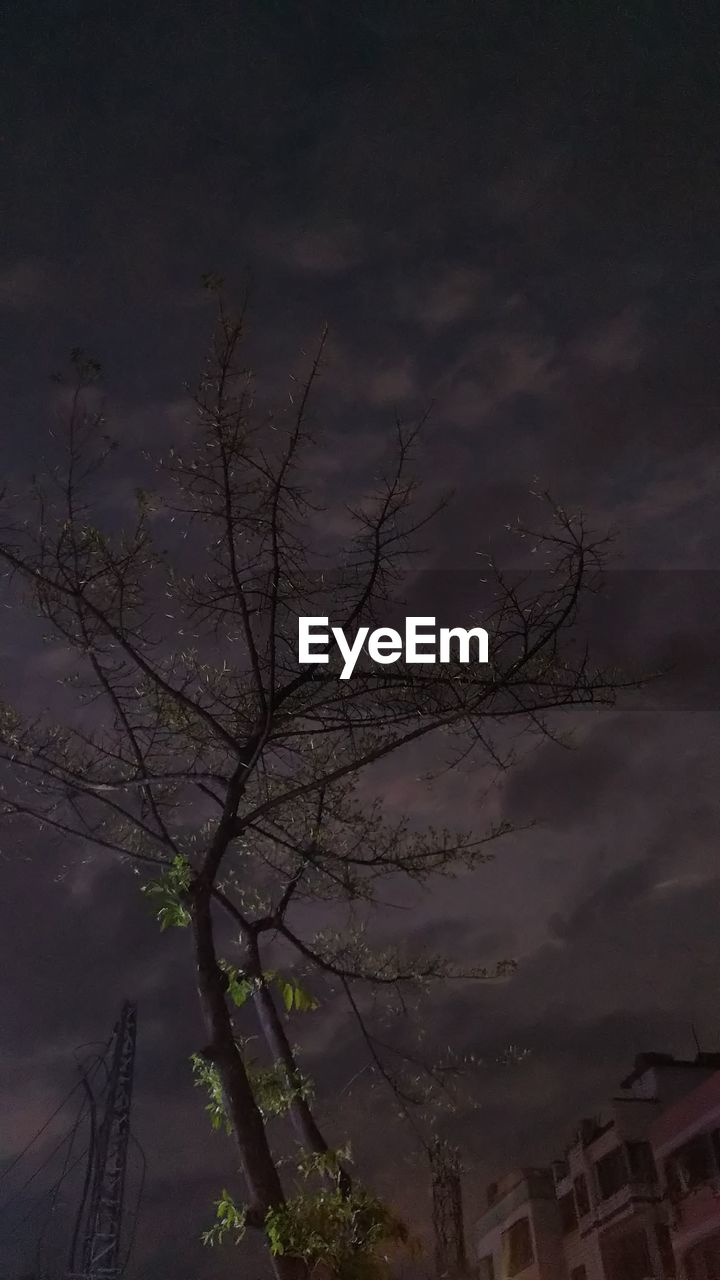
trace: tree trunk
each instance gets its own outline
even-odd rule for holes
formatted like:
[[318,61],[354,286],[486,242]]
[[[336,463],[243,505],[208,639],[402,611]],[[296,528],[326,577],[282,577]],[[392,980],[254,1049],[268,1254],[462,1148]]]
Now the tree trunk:
[[[249,1222],[261,1228],[268,1210],[284,1204],[282,1184],[269,1147],[262,1117],[256,1104],[241,1054],[238,1049],[226,1000],[226,978],[218,964],[215,950],[210,896],[205,886],[199,883],[191,894],[191,907],[199,999],[209,1040],[203,1054],[218,1068],[228,1116],[235,1139],[249,1199]],[[307,1268],[301,1259],[279,1256],[271,1258],[277,1280],[305,1280]]]
[[[297,1136],[306,1149],[320,1155],[326,1154],[331,1149],[319,1128],[308,1103],[302,1095],[302,1078],[297,1066],[294,1053],[287,1036],[272,995],[264,979],[256,940],[252,939],[248,947],[247,972],[258,981],[253,996],[255,1008],[263,1034],[274,1058],[282,1064],[293,1093],[293,1099],[290,1105],[290,1114]],[[350,1195],[351,1179],[342,1167],[339,1171],[338,1184],[344,1196]]]

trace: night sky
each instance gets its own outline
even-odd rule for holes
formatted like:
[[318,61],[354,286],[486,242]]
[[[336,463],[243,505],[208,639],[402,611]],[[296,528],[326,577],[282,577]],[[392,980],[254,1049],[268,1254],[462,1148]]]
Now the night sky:
[[[516,1163],[542,1163],[562,1148],[578,1117],[602,1101],[642,1049],[694,1053],[693,1028],[705,1048],[720,1048],[717,830],[720,786],[717,655],[720,588],[718,258],[720,100],[716,87],[719,19],[707,6],[477,3],[470,0],[291,4],[273,0],[112,5],[71,0],[27,0],[7,6],[2,28],[2,212],[0,248],[3,470],[12,489],[36,467],[55,409],[49,376],[80,345],[103,360],[111,428],[124,444],[170,443],[183,428],[183,382],[198,372],[213,316],[200,276],[217,270],[238,295],[250,278],[249,344],[264,396],[284,398],[289,372],[328,322],[331,347],[322,387],[327,487],[371,463],[397,412],[411,418],[433,401],[425,466],[457,492],[430,551],[432,568],[468,579],[477,549],[504,546],[506,523],[534,514],[534,486],[584,510],[593,527],[617,529],[606,597],[594,606],[595,645],[630,669],[671,668],[650,690],[623,698],[615,711],[576,717],[575,750],[537,743],[500,788],[484,800],[487,779],[465,775],[429,790],[412,762],[387,770],[387,801],[417,818],[503,816],[534,828],[507,839],[492,865],[415,900],[399,921],[404,933],[476,962],[516,956],[519,973],[501,986],[459,985],[436,995],[422,1016],[430,1040],[479,1056],[469,1108],[446,1126],[467,1160],[466,1214],[473,1221],[483,1183]],[[1,843],[0,1166],[13,1156],[74,1081],[73,1046],[106,1037],[125,993],[141,1005],[135,1125],[148,1157],[148,1176],[131,1277],[230,1275],[238,1259],[199,1246],[215,1194],[235,1177],[232,1147],[208,1130],[186,1061],[202,1037],[188,949],[179,930],[162,937],[128,869],[80,849],[59,855],[33,833]],[[331,1008],[304,1035],[328,1131],[352,1134],[359,1168],[421,1225],[427,1209],[425,1169],[401,1127],[377,1123],[384,1103],[348,1085],[364,1058],[345,1012]],[[32,697],[57,677],[24,621],[2,610],[2,680]],[[19,1228],[0,1197],[0,1265],[8,1276],[34,1269],[33,1219]]]

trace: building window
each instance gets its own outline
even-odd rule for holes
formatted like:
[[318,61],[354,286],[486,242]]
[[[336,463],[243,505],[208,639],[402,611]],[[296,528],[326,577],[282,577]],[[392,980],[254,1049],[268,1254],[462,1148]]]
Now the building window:
[[657,1244],[662,1266],[663,1274],[668,1277],[676,1277],[676,1267],[674,1253],[672,1247],[670,1232],[668,1226],[662,1223],[658,1223],[655,1228]]
[[598,1192],[602,1200],[606,1200],[628,1184],[628,1172],[623,1147],[617,1147],[599,1160],[595,1165]]
[[710,1136],[704,1133],[696,1136],[675,1151],[665,1162],[665,1171],[668,1188],[672,1197],[681,1197],[708,1182],[716,1175],[716,1166]]
[[480,1259],[478,1271],[479,1280],[495,1280],[495,1276],[493,1256],[494,1255],[490,1254]]
[[559,1198],[558,1202],[561,1226],[563,1234],[569,1234],[577,1229],[578,1225],[574,1197],[572,1192],[568,1192]]
[[579,1265],[570,1271],[570,1280],[587,1280],[587,1273],[584,1265]]
[[657,1179],[657,1173],[651,1145],[645,1141],[627,1143],[628,1163],[632,1179],[647,1183],[655,1183]]
[[684,1255],[684,1267],[688,1280],[715,1280],[720,1274],[720,1233],[699,1242]]
[[617,1237],[601,1238],[601,1252],[604,1269],[607,1280],[645,1280],[654,1273],[650,1255],[647,1237],[644,1230],[637,1230]]
[[585,1175],[581,1174],[574,1178],[573,1183],[578,1218],[586,1217],[590,1212],[590,1203]]
[[532,1264],[534,1260],[530,1223],[528,1218],[524,1217],[513,1223],[502,1235],[504,1259],[507,1277],[513,1277]]

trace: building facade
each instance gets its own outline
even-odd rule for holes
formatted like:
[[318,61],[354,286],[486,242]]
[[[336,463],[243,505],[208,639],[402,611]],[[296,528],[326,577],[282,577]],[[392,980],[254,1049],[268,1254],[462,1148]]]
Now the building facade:
[[[522,1170],[490,1188],[489,1204],[478,1223],[477,1252],[482,1280],[617,1280],[720,1280],[720,1263],[712,1252],[720,1243],[720,1183],[720,1055],[700,1054],[692,1061],[680,1061],[667,1054],[642,1054],[614,1097],[597,1116],[582,1121],[562,1158],[549,1170]],[[687,1160],[694,1158],[696,1170],[712,1170],[718,1176],[718,1195],[709,1206],[712,1187],[707,1182],[693,1209],[687,1200],[684,1219],[678,1217],[676,1188]],[[699,1142],[707,1158],[704,1165],[692,1146],[684,1153],[685,1139]]]

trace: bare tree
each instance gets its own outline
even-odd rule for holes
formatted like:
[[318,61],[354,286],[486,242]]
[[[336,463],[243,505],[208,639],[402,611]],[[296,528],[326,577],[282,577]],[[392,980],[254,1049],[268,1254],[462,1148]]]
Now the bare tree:
[[[574,636],[581,596],[596,585],[603,552],[579,519],[557,509],[542,545],[549,571],[544,586],[494,571],[495,592],[483,620],[493,639],[490,666],[359,665],[351,680],[339,680],[337,662],[299,667],[295,650],[298,615],[329,615],[346,629],[385,622],[417,536],[438,509],[424,501],[409,468],[418,429],[396,424],[394,461],[385,478],[345,512],[350,534],[327,549],[326,519],[314,499],[310,399],[321,370],[325,334],[306,379],[277,420],[255,409],[252,374],[241,363],[242,322],[221,305],[210,356],[193,396],[194,432],[189,444],[159,458],[153,495],[140,493],[132,527],[114,531],[92,495],[110,451],[90,392],[99,369],[76,352],[76,379],[67,416],[65,461],[31,491],[30,504],[7,509],[0,555],[9,575],[76,661],[68,683],[81,710],[60,723],[50,714],[27,718],[6,704],[0,714],[0,753],[5,764],[1,812],[158,870],[154,887],[166,922],[189,925],[207,1041],[200,1058],[214,1075],[241,1164],[248,1204],[242,1221],[267,1233],[279,1280],[303,1276],[311,1259],[279,1237],[277,1224],[293,1198],[283,1186],[246,1051],[233,1023],[233,1004],[252,999],[274,1064],[284,1073],[289,1111],[302,1146],[332,1170],[341,1195],[351,1195],[350,1181],[319,1129],[277,1003],[277,986],[264,958],[267,944],[278,939],[302,961],[336,980],[364,1023],[352,993],[358,980],[389,988],[444,977],[449,967],[441,957],[409,957],[398,947],[375,953],[362,933],[343,926],[332,935],[307,935],[307,901],[372,905],[379,885],[389,874],[419,881],[481,863],[504,826],[483,832],[418,831],[362,801],[357,784],[363,770],[431,736],[443,735],[451,752],[480,752],[502,767],[503,732],[518,724],[551,733],[554,713],[614,700],[618,679],[595,669]],[[218,911],[231,922],[242,944],[241,963],[234,968],[220,952]],[[172,555],[157,550],[157,529],[171,540]],[[289,1003],[302,998],[290,983]]]

